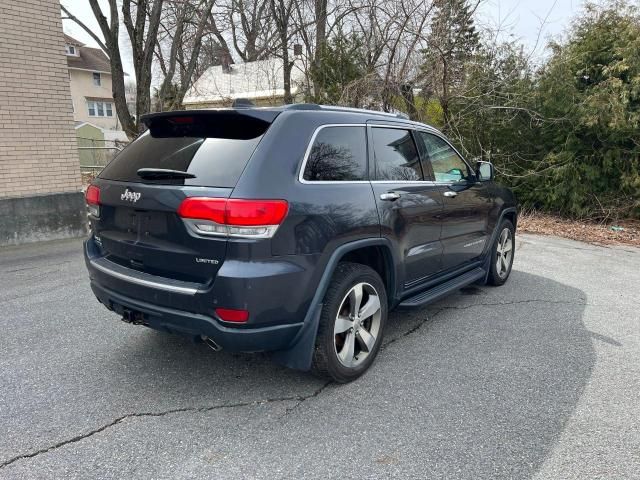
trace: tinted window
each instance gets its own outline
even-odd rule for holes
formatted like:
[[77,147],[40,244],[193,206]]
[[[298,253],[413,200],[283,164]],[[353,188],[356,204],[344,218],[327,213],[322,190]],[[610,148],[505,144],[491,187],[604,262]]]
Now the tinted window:
[[[126,147],[112,162],[107,165],[99,176],[104,179],[135,182],[154,183],[164,183],[218,187],[235,187],[239,177],[262,136],[246,140],[223,138],[177,137],[154,138],[147,132]],[[136,174],[139,168],[156,168],[186,171],[195,175],[196,178],[175,180],[160,179],[156,180],[143,180]]]
[[423,177],[419,161],[417,149],[409,130],[400,129],[372,128],[373,140],[373,145],[376,167],[376,180],[393,180],[410,181],[414,180],[421,181]]
[[304,180],[317,181],[349,181],[366,180],[366,132],[364,127],[325,127],[318,132],[308,157],[303,176]]
[[469,173],[467,165],[446,141],[437,136],[423,132],[418,132],[424,142],[427,152],[436,181],[442,181],[446,182],[459,181],[468,177]]

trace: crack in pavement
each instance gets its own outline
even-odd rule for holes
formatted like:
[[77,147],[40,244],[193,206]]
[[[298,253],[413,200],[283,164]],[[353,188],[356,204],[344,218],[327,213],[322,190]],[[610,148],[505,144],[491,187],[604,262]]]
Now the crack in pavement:
[[447,308],[441,308],[436,311],[429,317],[428,315],[411,328],[408,330],[384,343],[380,347],[381,351],[385,349],[399,340],[406,337],[411,335],[420,329],[423,325],[429,321],[433,319]]
[[319,388],[312,394],[302,398],[298,400],[298,402],[293,406],[289,408],[286,408],[284,413],[281,417],[288,415],[292,412],[299,406],[306,401],[312,398],[316,397],[334,381],[328,381]]
[[447,310],[464,310],[480,306],[499,306],[530,303],[541,302],[552,304],[562,304],[586,306],[599,306],[594,304],[590,304],[585,302],[565,301],[557,301],[545,299],[527,299],[523,300],[516,300],[508,302],[496,302],[492,303],[486,302],[480,302],[462,306],[448,305],[439,307],[431,316],[427,316],[420,321],[410,329],[384,343],[380,348],[381,351],[399,340],[413,334],[421,328],[424,324],[433,319],[441,313]]
[[317,396],[332,382],[328,382],[308,395],[299,395],[262,399],[249,402],[244,402],[224,404],[202,407],[190,407],[178,408],[157,412],[130,413],[117,418],[110,422],[90,431],[59,442],[47,447],[32,452],[19,455],[0,463],[0,470],[20,460],[32,458],[58,449],[67,445],[82,441],[119,424],[129,419],[145,417],[161,417],[178,413],[198,413],[207,412],[220,409],[226,409],[289,401],[297,401],[296,407],[309,399]]

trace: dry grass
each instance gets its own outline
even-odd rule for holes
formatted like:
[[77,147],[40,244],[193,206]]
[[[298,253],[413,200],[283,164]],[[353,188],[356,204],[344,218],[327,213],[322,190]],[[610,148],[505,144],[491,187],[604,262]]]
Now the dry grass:
[[[523,212],[519,215],[518,224],[518,231],[543,235],[552,235],[599,245],[629,245],[640,247],[640,222],[629,220],[612,223],[601,223],[584,220],[572,220],[552,215],[536,212]],[[611,227],[622,227],[623,231],[617,231]]]

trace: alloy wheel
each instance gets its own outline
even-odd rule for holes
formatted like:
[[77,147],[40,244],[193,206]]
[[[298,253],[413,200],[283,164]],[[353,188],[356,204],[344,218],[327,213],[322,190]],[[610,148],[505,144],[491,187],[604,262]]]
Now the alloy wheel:
[[340,305],[334,326],[334,348],[340,363],[346,367],[353,368],[362,364],[375,347],[380,330],[382,312],[379,295],[372,285],[363,282],[355,285],[347,292]]
[[504,228],[500,235],[496,248],[497,252],[496,257],[496,272],[500,278],[505,278],[508,273],[513,253],[513,240],[511,230],[508,228]]

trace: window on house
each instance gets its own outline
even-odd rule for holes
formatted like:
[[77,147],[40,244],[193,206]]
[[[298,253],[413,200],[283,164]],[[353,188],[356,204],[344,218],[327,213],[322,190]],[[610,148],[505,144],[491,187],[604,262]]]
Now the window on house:
[[65,47],[67,55],[76,55],[76,51],[75,46],[70,45],[66,45]]
[[106,117],[113,117],[113,104],[110,102],[106,102],[88,101],[87,104],[88,112],[89,116]]
[[94,72],[93,75],[93,82],[95,86],[100,86],[101,84],[101,74],[99,73]]

